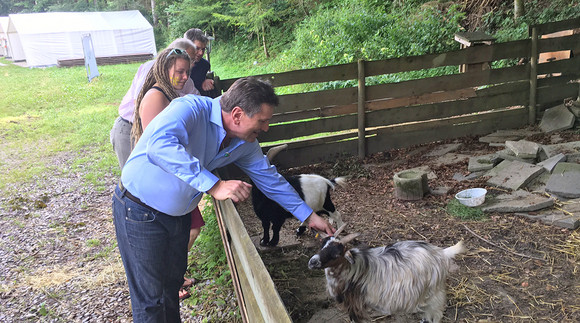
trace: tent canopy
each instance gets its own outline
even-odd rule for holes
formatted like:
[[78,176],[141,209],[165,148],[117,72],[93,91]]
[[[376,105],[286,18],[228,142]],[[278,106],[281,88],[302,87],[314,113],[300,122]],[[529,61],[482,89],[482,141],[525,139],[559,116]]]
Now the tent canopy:
[[56,65],[58,59],[83,58],[82,35],[90,34],[95,52],[95,57],[142,54],[149,54],[156,55],[156,49],[152,25],[136,10],[130,11],[104,12],[56,12],[9,15],[8,33],[9,45],[20,55],[14,55],[13,60],[26,60],[28,66],[43,66]]

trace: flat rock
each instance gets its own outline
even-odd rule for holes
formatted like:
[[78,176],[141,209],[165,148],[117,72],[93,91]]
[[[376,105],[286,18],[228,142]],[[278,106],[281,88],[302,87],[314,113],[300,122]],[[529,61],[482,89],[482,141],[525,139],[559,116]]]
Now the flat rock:
[[507,148],[511,150],[515,155],[517,157],[524,159],[534,159],[537,157],[540,145],[534,142],[528,141],[527,140],[511,141],[507,140],[505,144]]
[[551,207],[554,203],[554,199],[544,196],[535,194],[522,190],[518,190],[511,193],[502,194],[489,199],[482,208],[482,211],[487,212],[529,212],[539,210],[544,208]]
[[414,171],[419,173],[423,173],[427,174],[427,179],[430,180],[437,179],[437,175],[431,170],[429,166],[419,166],[421,167],[411,168],[413,169],[408,169],[408,171]]
[[514,152],[511,149],[507,148],[506,149],[496,152],[497,156],[502,159],[505,160],[513,161],[517,161],[525,163],[532,163],[532,164],[536,162],[536,158],[524,158],[516,156]]
[[458,150],[462,145],[462,143],[453,143],[449,144],[444,144],[439,146],[430,152],[424,155],[427,157],[436,157],[444,155],[450,152],[452,152]]
[[478,156],[474,156],[469,158],[468,167],[468,171],[473,172],[486,171],[491,169],[499,163],[500,159],[497,154],[493,153],[494,154],[490,154]]
[[451,189],[450,187],[444,186],[437,186],[439,187],[431,188],[430,189],[429,193],[433,195],[442,196],[448,194]]
[[446,165],[450,165],[454,164],[468,160],[470,156],[462,154],[450,153],[446,153],[446,154],[439,157],[432,161],[432,164],[436,166]]
[[575,122],[575,116],[566,108],[564,104],[562,104],[555,107],[547,109],[545,111],[539,126],[542,131],[548,133],[572,128]]
[[559,153],[559,154],[549,158],[541,162],[537,163],[538,166],[540,166],[544,167],[547,171],[551,173],[554,168],[559,162],[565,162],[567,158],[565,154]]
[[572,105],[569,108],[570,112],[577,118],[580,118],[580,102],[578,101],[574,101]]
[[546,191],[554,194],[560,197],[567,198],[580,198],[580,164],[561,162],[556,165],[552,172],[552,174],[546,185]]
[[464,175],[460,173],[456,173],[453,175],[453,179],[456,181],[460,182],[462,181],[475,179],[488,174],[487,173],[486,171],[477,171],[479,172],[474,172],[467,175]]
[[518,189],[525,186],[535,178],[545,171],[544,167],[517,161],[511,161],[505,160],[495,167],[499,167],[497,171],[493,172],[494,175],[486,182],[489,185],[514,190]]
[[490,143],[497,143],[504,144],[508,140],[519,140],[532,135],[540,133],[536,131],[532,131],[524,129],[516,129],[514,130],[499,130],[493,133],[479,138],[479,142]]
[[541,174],[527,184],[526,187],[529,191],[534,192],[545,193],[545,191],[546,185],[551,175],[552,174],[546,171]]
[[549,145],[542,145],[542,149],[546,155],[547,159],[561,153],[568,156],[571,155],[580,153],[580,141],[574,141],[576,142],[571,142]]
[[574,230],[580,227],[580,199],[573,199],[565,202],[559,210],[557,209],[543,210],[538,214],[518,213],[514,213],[517,215],[524,216],[528,218],[541,221],[548,224],[572,230]]

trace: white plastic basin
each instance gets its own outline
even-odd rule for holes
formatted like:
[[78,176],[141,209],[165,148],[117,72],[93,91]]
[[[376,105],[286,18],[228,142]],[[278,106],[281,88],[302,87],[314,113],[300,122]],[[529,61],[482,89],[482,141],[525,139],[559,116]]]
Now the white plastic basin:
[[487,190],[483,188],[472,188],[468,189],[458,192],[455,196],[460,203],[469,207],[479,206],[485,201],[485,197]]

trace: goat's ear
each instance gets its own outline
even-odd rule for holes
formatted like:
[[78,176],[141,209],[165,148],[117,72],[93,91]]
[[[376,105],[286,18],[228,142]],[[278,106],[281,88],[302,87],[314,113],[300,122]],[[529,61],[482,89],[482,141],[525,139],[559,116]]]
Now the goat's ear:
[[354,264],[354,257],[353,259],[352,254],[349,249],[348,251],[346,251],[344,256],[347,261],[351,264]]
[[353,233],[346,236],[345,237],[340,239],[340,241],[342,244],[346,244],[354,239],[360,235],[360,233]]

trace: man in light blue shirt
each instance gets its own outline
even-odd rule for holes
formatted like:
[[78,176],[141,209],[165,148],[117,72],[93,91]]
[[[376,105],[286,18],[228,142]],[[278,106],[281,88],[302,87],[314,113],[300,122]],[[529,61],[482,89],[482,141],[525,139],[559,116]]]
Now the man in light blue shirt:
[[231,199],[235,202],[245,201],[250,195],[252,185],[239,180],[221,181],[211,172],[217,168],[233,163],[242,169],[265,195],[281,205],[301,221],[307,221],[310,227],[333,235],[334,228],[325,220],[316,214],[267,160],[256,139],[259,133],[267,130],[278,99],[270,85],[262,81],[250,78],[243,78],[236,81],[224,95],[215,99],[190,95],[176,99],[149,124],[132,152],[123,169],[120,183],[113,196],[113,213],[119,249],[122,257],[130,289],[133,318],[135,322],[180,322],[178,292],[182,284],[187,265],[187,247],[191,217],[190,212],[196,207],[204,192],[219,200]]

